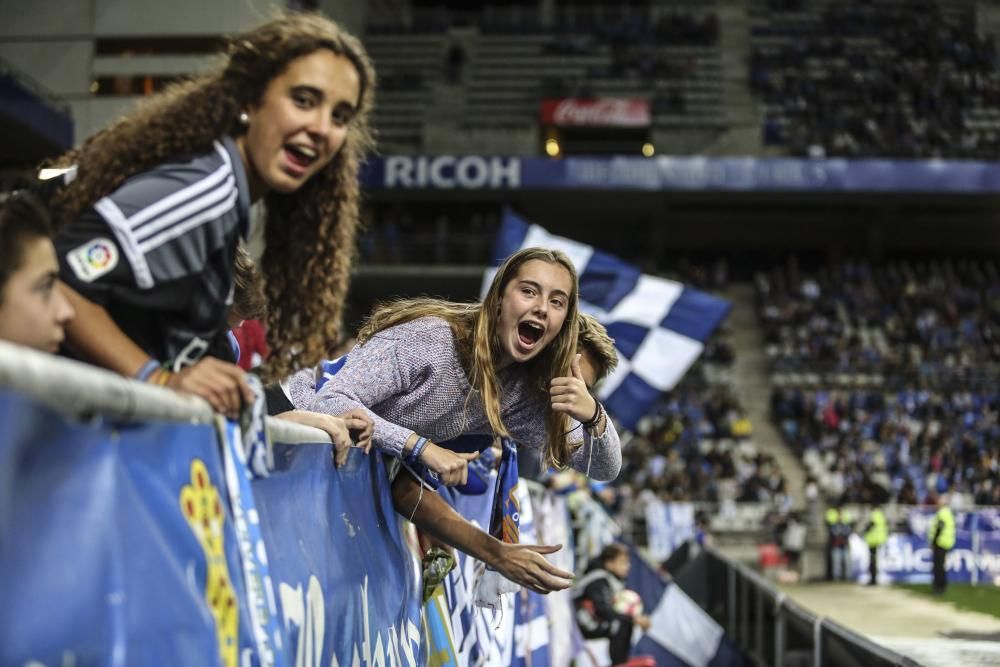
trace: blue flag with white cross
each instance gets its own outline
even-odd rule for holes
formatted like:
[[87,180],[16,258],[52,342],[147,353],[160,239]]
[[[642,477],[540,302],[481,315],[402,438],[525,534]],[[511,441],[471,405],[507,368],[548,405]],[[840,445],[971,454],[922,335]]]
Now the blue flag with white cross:
[[[614,338],[619,357],[619,365],[600,387],[598,392],[608,411],[628,428],[633,428],[662,393],[673,388],[702,353],[706,341],[728,314],[731,306],[728,301],[675,281],[641,273],[639,268],[612,255],[567,238],[553,235],[540,226],[528,223],[510,210],[505,213],[495,246],[495,264],[524,247],[542,247],[565,252],[573,262],[579,275],[580,291],[580,310],[596,317]],[[483,280],[487,286],[494,274],[491,269]]]

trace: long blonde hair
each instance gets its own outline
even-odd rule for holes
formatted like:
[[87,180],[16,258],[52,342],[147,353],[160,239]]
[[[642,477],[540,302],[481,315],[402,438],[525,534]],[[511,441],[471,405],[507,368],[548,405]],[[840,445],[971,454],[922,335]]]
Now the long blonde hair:
[[356,68],[360,82],[358,109],[348,128],[346,142],[329,164],[293,193],[269,192],[265,197],[267,213],[266,248],[261,263],[267,300],[267,340],[272,352],[266,367],[268,377],[284,377],[296,369],[317,364],[332,351],[329,346],[339,339],[341,317],[353,262],[359,217],[358,167],[363,157],[374,144],[367,118],[374,104],[375,71],[361,43],[335,23],[317,14],[288,12],[232,39],[223,63],[214,70],[173,85],[143,101],[135,110],[55,161],[59,166],[78,165],[77,176],[54,201],[61,222],[70,221],[132,176],[179,155],[211,150],[213,142],[226,135],[237,136],[246,131],[237,119],[241,111],[260,102],[270,81],[281,74],[294,59],[324,49],[347,58]]
[[562,252],[539,248],[525,248],[510,256],[499,268],[482,303],[464,304],[433,298],[400,299],[381,305],[374,310],[359,332],[358,341],[362,346],[377,333],[390,327],[424,317],[438,317],[448,322],[454,335],[459,356],[472,388],[479,393],[487,419],[496,436],[509,437],[501,412],[501,388],[497,379],[497,361],[501,352],[496,330],[504,290],[527,261],[537,260],[560,265],[568,271],[572,284],[563,325],[551,343],[537,356],[524,364],[531,390],[545,407],[547,437],[546,462],[559,468],[567,466],[571,452],[566,438],[568,419],[565,414],[552,411],[549,405],[548,385],[551,378],[569,375],[578,337],[578,277],[571,260]]

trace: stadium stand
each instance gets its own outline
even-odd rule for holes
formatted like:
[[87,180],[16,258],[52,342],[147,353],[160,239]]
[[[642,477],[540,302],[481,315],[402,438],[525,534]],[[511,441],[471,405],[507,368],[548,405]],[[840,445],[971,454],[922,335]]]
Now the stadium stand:
[[960,0],[905,2],[888,0],[880,2],[771,2],[752,5],[750,22],[752,51],[749,64],[749,83],[763,105],[765,144],[782,147],[793,155],[826,156],[960,157],[989,159],[997,154],[1000,124],[996,109],[1000,86],[994,40],[977,32],[975,3]]
[[635,491],[649,489],[665,500],[679,502],[699,501],[724,504],[734,502],[783,502],[785,493],[785,481],[772,458],[759,452],[752,442],[752,425],[731,391],[724,387],[698,388],[686,385],[667,395],[654,413],[652,429],[645,435],[637,436],[630,444],[630,455],[623,476]]
[[796,262],[757,278],[760,314],[766,331],[773,380],[772,413],[788,443],[796,449],[828,495],[856,503],[889,495],[903,503],[922,503],[945,491],[963,494],[967,503],[995,504],[1000,498],[993,482],[998,464],[1000,428],[997,423],[1000,347],[997,334],[1000,299],[1000,279],[991,259],[925,262],[902,261],[874,267],[866,262],[842,262],[814,275],[799,271]]
[[639,8],[628,5],[562,6],[554,22],[546,27],[534,13],[486,5],[475,29],[464,27],[470,18],[464,13],[434,12],[417,15],[408,27],[399,21],[370,24],[367,43],[384,82],[376,117],[383,149],[394,152],[416,152],[427,146],[420,125],[453,119],[462,132],[537,129],[541,99],[565,97],[643,98],[649,101],[653,114],[652,128],[695,128],[719,130],[726,124],[718,18],[710,7],[699,6]]

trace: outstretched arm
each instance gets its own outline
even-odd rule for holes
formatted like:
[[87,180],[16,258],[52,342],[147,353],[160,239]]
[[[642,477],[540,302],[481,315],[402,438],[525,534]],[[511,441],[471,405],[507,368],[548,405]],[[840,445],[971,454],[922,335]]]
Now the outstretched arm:
[[507,578],[536,592],[543,594],[568,588],[572,585],[573,574],[553,566],[542,555],[557,552],[562,546],[508,544],[497,540],[465,519],[434,491],[424,490],[421,498],[420,483],[407,472],[400,471],[393,483],[392,490],[394,506],[399,514],[410,520],[421,530],[441,541],[481,561]]

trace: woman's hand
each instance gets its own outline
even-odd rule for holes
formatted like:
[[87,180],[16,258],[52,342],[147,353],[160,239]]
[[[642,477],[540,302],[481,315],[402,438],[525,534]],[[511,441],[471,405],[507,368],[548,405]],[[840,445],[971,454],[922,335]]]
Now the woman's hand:
[[594,416],[597,409],[597,402],[591,395],[584,380],[580,365],[581,354],[577,354],[572,361],[571,368],[572,375],[568,377],[558,377],[551,380],[550,387],[550,395],[551,407],[553,411],[567,413],[577,421],[583,423],[590,421]]
[[294,410],[276,415],[280,419],[320,429],[328,434],[334,446],[334,463],[338,467],[347,461],[348,449],[355,445],[352,441],[350,432],[352,428],[349,421],[358,418],[354,416],[342,417],[336,417],[320,413],[298,410]]
[[344,420],[351,433],[351,437],[354,442],[354,446],[363,449],[366,454],[370,452],[374,427],[374,422],[368,412],[361,408],[354,408],[338,416]]
[[419,461],[438,474],[441,482],[448,486],[456,486],[466,484],[468,477],[468,462],[477,458],[480,453],[456,453],[428,441],[420,457]]
[[211,357],[204,357],[194,364],[170,375],[165,386],[179,392],[196,395],[206,400],[215,410],[232,419],[238,418],[242,404],[253,403],[255,396],[246,380],[246,373],[236,365]]
[[498,559],[492,565],[498,572],[508,579],[541,594],[569,588],[573,581],[573,573],[562,570],[548,562],[542,555],[558,552],[562,545],[551,546],[545,545],[511,544],[504,543]]

